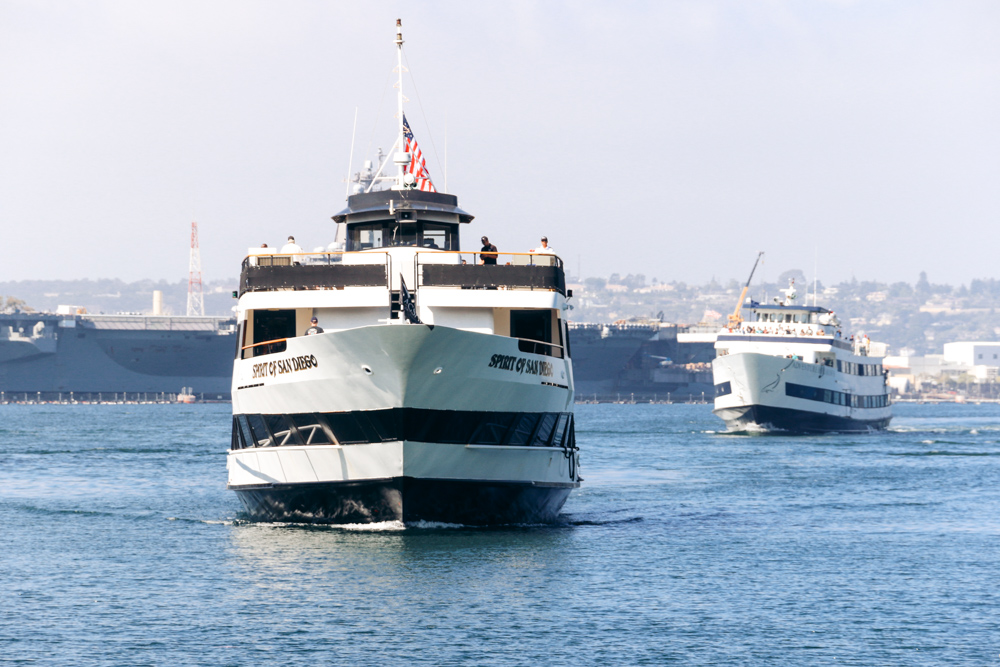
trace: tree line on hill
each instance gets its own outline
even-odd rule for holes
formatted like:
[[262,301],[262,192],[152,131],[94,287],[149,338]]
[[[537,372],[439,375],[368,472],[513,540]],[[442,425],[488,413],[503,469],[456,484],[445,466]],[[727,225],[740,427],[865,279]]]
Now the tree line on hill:
[[[800,303],[812,303],[815,288],[817,304],[835,311],[843,322],[845,332],[868,334],[872,339],[890,344],[892,353],[910,352],[914,354],[940,353],[943,343],[962,340],[1000,340],[1000,279],[976,279],[965,285],[933,284],[923,271],[915,283],[853,280],[828,285],[818,280],[814,286],[801,270],[795,269],[780,274],[776,280],[752,283],[748,296],[762,302],[769,301],[794,278]],[[735,308],[743,285],[734,279],[724,285],[713,279],[705,285],[690,285],[681,281],[661,282],[655,278],[648,282],[643,274],[613,275],[607,277],[567,278],[575,292],[569,317],[574,321],[606,323],[624,319],[656,319],[675,323],[720,326]],[[45,280],[0,282],[0,308],[54,312],[59,304],[85,307],[89,313],[152,313],[153,290],[162,290],[165,314],[186,315],[188,281],[143,280],[130,283],[114,279],[94,280]],[[218,316],[230,315],[235,302],[231,294],[239,282],[235,278],[204,283],[205,314]]]

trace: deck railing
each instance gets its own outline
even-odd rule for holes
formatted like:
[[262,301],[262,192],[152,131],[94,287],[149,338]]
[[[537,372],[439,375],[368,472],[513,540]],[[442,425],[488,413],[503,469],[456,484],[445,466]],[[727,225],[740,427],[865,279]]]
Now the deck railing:
[[417,287],[458,287],[464,289],[520,289],[556,291],[565,295],[565,278],[562,259],[554,255],[531,253],[484,253],[489,260],[495,257],[496,263],[483,264],[483,254],[467,252],[418,252],[415,266]]
[[251,255],[245,258],[242,265],[239,295],[246,292],[286,290],[342,289],[346,287],[367,286],[387,287],[391,272],[391,257],[386,253],[355,253],[330,252],[324,253],[272,254]]
[[[334,252],[279,254],[253,254],[245,258],[242,264],[239,295],[255,291],[334,289],[363,286],[389,287],[393,274],[392,257],[386,252],[367,251],[363,252]],[[566,295],[563,261],[555,255],[531,253],[495,253],[496,264],[484,264],[480,253],[452,251],[426,251],[416,250],[411,288],[428,287],[443,287],[467,289],[518,289],[555,291]]]

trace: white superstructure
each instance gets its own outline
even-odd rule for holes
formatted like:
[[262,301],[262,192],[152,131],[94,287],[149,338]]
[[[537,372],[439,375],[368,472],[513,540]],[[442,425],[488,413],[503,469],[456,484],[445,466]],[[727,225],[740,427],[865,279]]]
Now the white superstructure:
[[[390,189],[358,191],[334,220],[345,225],[345,251],[287,255],[253,248],[243,264],[238,312],[240,342],[233,374],[233,440],[228,456],[229,487],[237,492],[251,517],[267,520],[338,522],[425,520],[473,523],[551,521],[579,481],[573,418],[574,389],[564,313],[568,307],[561,259],[551,255],[507,254],[487,255],[459,251],[459,229],[473,220],[452,195],[420,190],[407,165],[402,134],[393,157],[400,169]],[[322,333],[306,335],[314,316]]]
[[735,315],[719,333],[716,344],[717,357],[713,362],[713,379],[716,390],[714,413],[724,420],[729,430],[770,429],[804,432],[859,431],[884,429],[891,419],[891,407],[881,357],[871,355],[873,346],[866,337],[844,339],[839,321],[832,312],[820,307],[794,304],[795,293],[792,287],[785,290],[785,298],[772,306],[750,302],[747,319]]

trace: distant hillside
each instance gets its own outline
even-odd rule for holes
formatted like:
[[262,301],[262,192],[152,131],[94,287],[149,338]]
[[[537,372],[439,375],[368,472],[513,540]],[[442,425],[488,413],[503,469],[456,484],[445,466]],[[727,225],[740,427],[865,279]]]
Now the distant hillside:
[[[963,340],[1000,341],[1000,280],[973,280],[968,287],[930,284],[923,273],[916,284],[853,280],[835,285],[816,284],[817,305],[834,310],[843,322],[845,332],[866,333],[875,340],[889,344],[894,355],[908,349],[917,354],[941,353],[943,343]],[[716,282],[698,286],[677,282],[647,284],[645,276],[612,276],[608,278],[569,279],[575,295],[569,317],[578,322],[606,322],[637,317],[660,318],[669,322],[721,325],[736,307],[742,286],[735,281],[722,285]],[[788,278],[794,277],[799,291],[798,302],[811,304],[813,288],[800,270],[792,270],[780,275],[778,282],[752,285],[748,295],[762,303],[779,294],[779,288],[788,287]]]
[[[869,334],[873,339],[889,344],[894,354],[908,348],[917,354],[941,353],[943,343],[961,340],[1000,340],[1000,281],[992,279],[978,280],[956,287],[929,283],[924,273],[915,284],[854,280],[834,285],[817,284],[818,305],[835,310],[844,324],[845,332]],[[580,322],[604,322],[641,317],[685,324],[706,323],[719,326],[735,308],[742,286],[734,280],[724,286],[716,282],[698,286],[677,282],[647,282],[643,275],[613,276],[606,278],[567,279],[574,292],[569,319]],[[151,312],[153,290],[163,290],[165,311],[172,314],[186,314],[187,282],[143,281],[128,283],[118,280],[0,282],[0,297],[17,297],[36,310],[53,311],[60,304],[82,306],[95,313]],[[229,316],[236,302],[230,295],[238,286],[238,278],[204,284],[206,315]],[[799,303],[812,302],[812,286],[799,269],[783,273],[775,283],[753,284],[749,293],[755,300],[769,300],[794,277],[799,288]]]
[[[0,282],[0,297],[11,296],[23,300],[28,307],[41,311],[54,311],[58,305],[84,306],[89,312],[110,314],[125,312],[147,314],[152,312],[153,290],[162,290],[165,314],[186,315],[188,282],[184,279],[174,283],[148,280],[129,283],[119,280],[83,280],[65,281],[47,280]],[[205,310],[205,315],[228,316],[236,302],[230,294],[238,287],[238,278],[228,280],[208,282],[203,285]]]

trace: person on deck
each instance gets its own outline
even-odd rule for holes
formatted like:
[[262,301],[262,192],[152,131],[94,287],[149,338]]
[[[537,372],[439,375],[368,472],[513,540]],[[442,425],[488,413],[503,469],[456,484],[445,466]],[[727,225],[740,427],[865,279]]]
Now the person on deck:
[[296,243],[294,236],[289,236],[286,244],[280,249],[280,254],[295,254],[304,252],[302,248]]
[[530,251],[531,253],[540,254],[555,254],[554,250],[548,245],[547,237],[542,235],[541,240],[541,245],[538,247]]
[[306,330],[305,335],[310,335],[321,334],[325,332],[318,324],[318,320],[316,317],[312,317],[310,321],[311,321],[311,326]]
[[490,243],[488,237],[484,236],[480,239],[483,244],[480,255],[480,265],[497,265],[497,254],[498,250],[496,246]]

